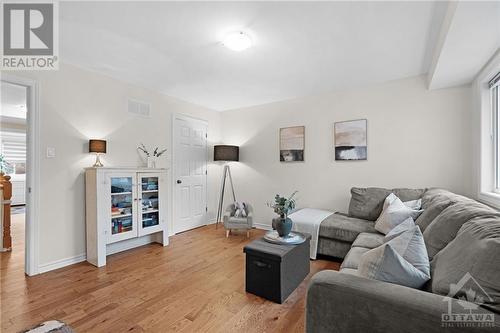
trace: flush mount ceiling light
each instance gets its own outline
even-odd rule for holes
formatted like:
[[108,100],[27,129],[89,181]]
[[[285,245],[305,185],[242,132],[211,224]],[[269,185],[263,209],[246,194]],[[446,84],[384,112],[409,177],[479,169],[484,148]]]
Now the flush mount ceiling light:
[[252,41],[248,35],[240,31],[239,31],[228,34],[226,37],[223,41],[223,45],[228,48],[234,51],[242,51],[252,46]]

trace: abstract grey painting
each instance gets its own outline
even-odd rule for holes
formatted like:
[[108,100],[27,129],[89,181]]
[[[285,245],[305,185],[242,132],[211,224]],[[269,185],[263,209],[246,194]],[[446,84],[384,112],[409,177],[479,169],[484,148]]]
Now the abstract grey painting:
[[280,162],[289,162],[304,161],[305,134],[305,126],[294,126],[296,127],[280,128]]
[[334,123],[334,136],[335,156],[335,160],[367,160],[367,119],[360,119],[362,120],[357,120],[338,122]]

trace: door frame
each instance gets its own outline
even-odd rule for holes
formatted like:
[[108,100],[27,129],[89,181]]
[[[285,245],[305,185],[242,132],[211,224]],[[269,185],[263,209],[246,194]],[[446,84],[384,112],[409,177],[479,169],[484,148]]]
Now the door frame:
[[25,227],[25,273],[29,276],[37,275],[39,272],[39,226],[40,174],[40,130],[39,126],[40,122],[39,85],[36,80],[9,74],[2,73],[1,80],[2,81],[27,87],[27,106],[28,111],[27,116],[27,161],[28,171],[26,175],[26,204]]
[[[172,208],[171,225],[169,229],[169,236],[175,235],[176,199],[177,201],[175,187],[176,183],[175,150],[176,139],[175,134],[175,124],[177,119],[202,123],[207,126],[207,136],[205,154],[206,167],[207,173],[205,179],[205,201],[208,208],[208,155],[209,157],[208,151],[209,147],[208,142],[208,134],[209,124],[208,120],[184,114],[178,113],[172,113],[172,123],[171,127],[172,137],[172,145],[171,149],[172,153],[172,165],[171,163],[172,171],[171,183],[172,195],[171,194],[172,202]],[[207,226],[209,222],[208,214],[207,210],[205,216],[206,222],[205,220]]]

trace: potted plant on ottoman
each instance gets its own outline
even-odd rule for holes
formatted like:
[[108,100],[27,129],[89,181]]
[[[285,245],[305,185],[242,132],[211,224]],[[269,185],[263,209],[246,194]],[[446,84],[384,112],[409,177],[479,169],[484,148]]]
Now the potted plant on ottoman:
[[288,198],[280,196],[279,194],[276,194],[274,201],[274,203],[268,203],[269,207],[273,208],[274,212],[280,216],[273,219],[272,224],[273,229],[277,231],[280,237],[287,237],[291,230],[293,224],[292,220],[288,218],[288,214],[291,210],[295,209],[296,203],[294,197],[297,192],[298,191],[294,191]]

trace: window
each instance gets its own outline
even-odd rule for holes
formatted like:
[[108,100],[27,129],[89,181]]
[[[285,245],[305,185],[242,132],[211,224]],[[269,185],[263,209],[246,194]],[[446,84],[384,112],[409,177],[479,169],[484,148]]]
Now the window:
[[25,174],[26,164],[26,133],[8,132],[0,132],[0,153],[5,156],[6,161],[10,163],[13,167],[13,174]]
[[495,185],[494,190],[496,193],[500,193],[500,107],[499,109],[500,101],[500,73],[498,73],[493,79],[489,81],[489,85],[491,96],[491,101],[493,120],[493,128],[495,148],[495,159],[494,157],[495,166],[494,170],[495,174]]

